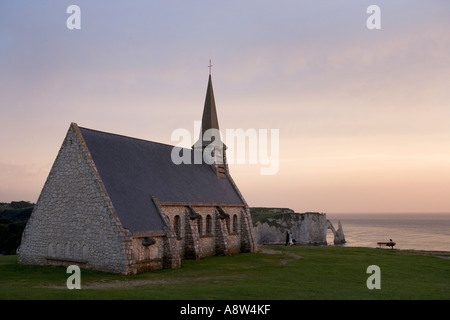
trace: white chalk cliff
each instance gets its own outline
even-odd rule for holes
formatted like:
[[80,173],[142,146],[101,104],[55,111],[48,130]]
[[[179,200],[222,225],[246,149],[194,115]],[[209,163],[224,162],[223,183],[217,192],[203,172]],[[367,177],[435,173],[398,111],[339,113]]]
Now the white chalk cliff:
[[324,213],[296,213],[290,209],[266,208],[251,208],[253,222],[254,226],[255,234],[258,244],[270,244],[285,243],[286,239],[286,232],[291,231],[297,244],[306,245],[327,245],[327,230],[330,229],[334,235],[334,244],[341,244],[345,243],[345,236],[339,220],[337,231]]

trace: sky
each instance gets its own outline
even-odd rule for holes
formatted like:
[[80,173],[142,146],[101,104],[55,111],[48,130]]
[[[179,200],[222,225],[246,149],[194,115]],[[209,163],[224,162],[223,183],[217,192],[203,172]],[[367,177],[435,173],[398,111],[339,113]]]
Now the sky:
[[[24,200],[36,202],[71,122],[83,127],[174,145],[171,134],[180,127],[189,130],[194,141],[194,121],[201,120],[209,73],[208,64],[212,60],[212,78],[220,128],[265,131],[278,130],[279,136],[272,150],[278,149],[276,174],[261,174],[264,163],[229,164],[232,177],[250,206],[287,207],[299,212],[354,213],[450,212],[450,2],[445,0],[416,1],[410,0],[295,1],[233,0],[151,1],[1,0],[0,5],[0,202]],[[66,10],[71,4],[80,7],[80,29],[69,29],[66,24],[72,13]],[[366,22],[373,15],[366,10],[371,4],[380,7],[380,29],[369,29]]]

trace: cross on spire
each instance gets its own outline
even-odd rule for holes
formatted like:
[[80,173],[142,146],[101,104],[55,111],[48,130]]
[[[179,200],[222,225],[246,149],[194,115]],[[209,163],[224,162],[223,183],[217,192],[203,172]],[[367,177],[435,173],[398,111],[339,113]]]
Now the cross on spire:
[[209,61],[209,67],[208,65],[209,71],[210,76],[211,74],[211,69],[213,65],[211,63],[211,58]]

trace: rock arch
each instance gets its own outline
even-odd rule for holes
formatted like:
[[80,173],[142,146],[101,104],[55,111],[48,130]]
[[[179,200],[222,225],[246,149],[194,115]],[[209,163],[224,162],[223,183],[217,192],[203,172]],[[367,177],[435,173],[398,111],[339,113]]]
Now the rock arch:
[[338,229],[336,230],[330,221],[331,220],[327,220],[327,229],[329,229],[333,232],[334,236],[334,244],[342,244],[346,242],[341,223],[342,222],[338,221]]

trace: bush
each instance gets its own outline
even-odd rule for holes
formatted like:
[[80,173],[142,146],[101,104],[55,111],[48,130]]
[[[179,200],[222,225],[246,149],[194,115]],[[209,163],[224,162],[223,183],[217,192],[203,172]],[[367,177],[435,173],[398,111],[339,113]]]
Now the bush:
[[6,255],[16,254],[17,248],[19,247],[23,231],[27,222],[30,217],[34,207],[34,204],[26,201],[16,201],[18,202],[2,203],[2,209],[0,212],[0,253]]

